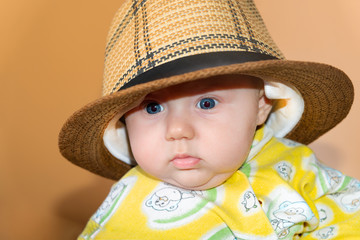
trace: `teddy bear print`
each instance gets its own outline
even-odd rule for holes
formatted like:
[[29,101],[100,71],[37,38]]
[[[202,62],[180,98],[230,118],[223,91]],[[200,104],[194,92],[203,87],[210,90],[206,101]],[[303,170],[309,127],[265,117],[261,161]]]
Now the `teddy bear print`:
[[195,196],[194,191],[182,191],[176,188],[171,187],[167,187],[159,190],[152,194],[152,196],[146,201],[145,205],[154,209],[158,211],[162,211],[164,210],[169,211],[173,211],[177,209],[179,204],[183,199],[194,198]]
[[247,212],[253,208],[257,208],[257,200],[253,192],[249,191],[247,191],[244,195],[244,196],[243,200],[244,199],[241,203],[244,207],[246,211]]
[[284,180],[289,181],[291,179],[291,175],[293,170],[292,169],[292,165],[290,163],[283,161],[281,162],[280,162],[276,165],[276,169],[279,174]]
[[360,182],[357,180],[352,180],[344,190],[330,195],[331,196],[344,207],[347,211],[352,212],[357,210],[360,206]]
[[360,191],[349,194],[344,194],[341,199],[341,204],[345,207],[350,211],[354,211],[359,208],[360,204]]
[[333,235],[334,233],[334,227],[328,227],[318,230],[316,235],[321,239],[327,239]]
[[314,215],[310,208],[305,201],[293,202],[285,201],[279,205],[279,207],[273,214],[276,218],[271,220],[271,224],[277,233],[279,238],[285,238],[289,233],[289,228],[295,224],[295,223],[304,222],[311,219]]
[[320,209],[318,210],[319,218],[320,222],[324,222],[327,218],[327,214],[325,210],[326,209]]
[[341,183],[344,177],[343,176],[340,172],[331,168],[327,167],[325,167],[325,169],[327,180],[330,186],[330,189],[336,189]]

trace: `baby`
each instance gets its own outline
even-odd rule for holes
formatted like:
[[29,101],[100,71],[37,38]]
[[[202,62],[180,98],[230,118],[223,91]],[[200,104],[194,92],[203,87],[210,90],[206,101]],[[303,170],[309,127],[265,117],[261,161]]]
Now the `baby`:
[[145,172],[163,181],[182,188],[196,190],[203,190],[215,187],[221,184],[238,170],[245,160],[249,152],[257,126],[264,123],[271,108],[263,93],[261,80],[254,77],[235,75],[225,75],[198,81],[184,83],[153,92],[146,96],[141,104],[125,114],[125,120],[133,155],[137,162]]
[[360,219],[360,182],[320,163],[309,148],[305,146],[335,126],[347,115],[353,100],[353,90],[351,82],[341,70],[322,64],[286,60],[269,35],[253,2],[249,0],[220,1],[216,0],[147,0],[141,1],[126,1],[115,17],[109,34],[105,58],[104,96],[75,113],[66,123],[60,133],[59,144],[62,154],[72,162],[99,175],[117,180],[104,202],[90,220],[79,239],[326,239],[356,239],[360,234],[358,226]]

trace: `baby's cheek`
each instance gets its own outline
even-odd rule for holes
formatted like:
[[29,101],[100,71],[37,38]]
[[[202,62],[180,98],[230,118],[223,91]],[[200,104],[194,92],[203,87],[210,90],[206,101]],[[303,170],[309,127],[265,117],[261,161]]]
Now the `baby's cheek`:
[[148,148],[146,145],[138,145],[132,149],[135,160],[139,163],[137,164],[142,165],[147,163],[147,161],[146,160],[151,158],[153,154],[149,153]]
[[150,171],[152,170],[156,170],[157,166],[159,166],[158,162],[157,161],[162,153],[158,150],[155,150],[158,148],[150,141],[145,141],[138,145],[137,145],[135,149],[133,149],[133,154],[137,162],[144,170],[149,169]]

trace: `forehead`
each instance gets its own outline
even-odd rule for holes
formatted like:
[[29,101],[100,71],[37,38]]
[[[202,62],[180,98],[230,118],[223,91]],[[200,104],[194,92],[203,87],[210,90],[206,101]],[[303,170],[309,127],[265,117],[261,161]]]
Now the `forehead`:
[[261,89],[263,86],[263,81],[260,79],[255,77],[244,75],[220,75],[222,76],[217,76],[176,85],[163,89],[153,92],[147,95],[147,97],[154,97],[156,98],[165,96],[173,98],[183,97],[200,94],[216,91],[238,89]]

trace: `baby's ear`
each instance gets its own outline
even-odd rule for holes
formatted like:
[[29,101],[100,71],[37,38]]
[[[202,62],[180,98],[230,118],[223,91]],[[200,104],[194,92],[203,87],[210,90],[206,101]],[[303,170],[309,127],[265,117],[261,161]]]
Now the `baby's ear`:
[[257,125],[259,125],[263,124],[266,120],[272,108],[272,104],[271,100],[266,97],[264,93],[264,90],[260,90],[259,99],[259,105],[257,121]]

